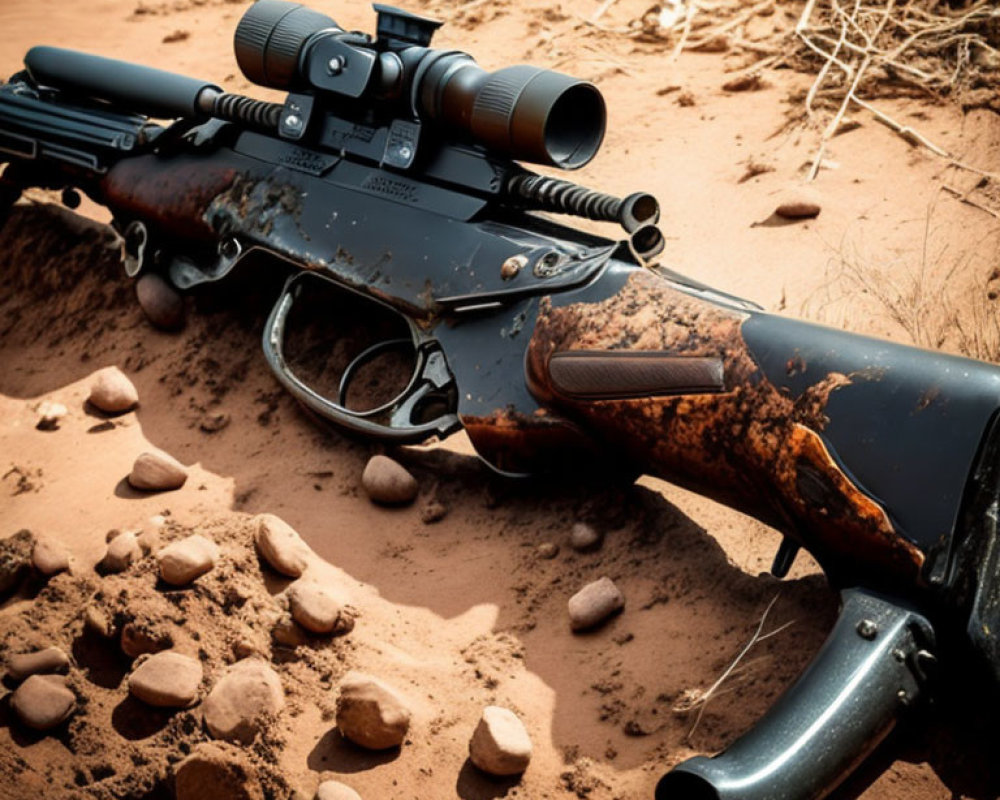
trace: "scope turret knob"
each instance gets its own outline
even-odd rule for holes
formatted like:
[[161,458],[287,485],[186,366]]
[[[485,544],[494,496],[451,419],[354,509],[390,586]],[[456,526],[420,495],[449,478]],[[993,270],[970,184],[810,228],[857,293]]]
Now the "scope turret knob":
[[372,4],[377,14],[377,37],[380,42],[392,43],[397,42],[423,47],[427,47],[430,43],[434,33],[444,23],[428,18],[419,16],[395,7],[381,4]]

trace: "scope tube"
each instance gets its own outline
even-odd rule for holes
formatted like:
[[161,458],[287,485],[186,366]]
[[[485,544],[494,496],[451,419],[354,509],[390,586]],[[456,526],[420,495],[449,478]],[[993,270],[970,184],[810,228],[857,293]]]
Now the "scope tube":
[[715,758],[697,757],[681,763],[659,781],[655,800],[817,800],[827,795],[860,764],[894,727],[898,715],[918,699],[925,677],[924,670],[934,659],[924,648],[933,644],[933,633],[929,622],[916,612],[879,595],[858,589],[843,591],[843,605],[838,621],[812,664],[751,730]]
[[470,56],[459,52],[437,53],[429,51],[416,77],[414,97],[419,112],[443,125],[465,132],[489,149],[515,159],[573,169],[585,166],[597,153],[605,136],[606,110],[602,95],[593,84],[561,73],[525,65],[512,66],[490,73],[478,66]]

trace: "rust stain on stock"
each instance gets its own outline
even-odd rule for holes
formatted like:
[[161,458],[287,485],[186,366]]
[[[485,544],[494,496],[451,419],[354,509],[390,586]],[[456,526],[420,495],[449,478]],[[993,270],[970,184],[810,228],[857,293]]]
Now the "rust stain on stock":
[[102,186],[105,202],[116,214],[148,220],[161,232],[191,240],[206,241],[214,240],[216,235],[208,220],[203,217],[204,212],[216,197],[229,189],[237,177],[236,169],[229,166],[198,162],[177,164],[165,162],[152,155],[122,160],[103,179]]
[[[537,397],[623,449],[645,471],[682,484],[693,485],[738,508],[756,513],[766,510],[812,550],[841,559],[865,559],[875,568],[887,568],[900,578],[915,580],[924,558],[920,550],[895,531],[883,508],[862,492],[835,463],[820,434],[829,422],[824,412],[831,393],[851,383],[851,377],[832,372],[793,400],[771,384],[752,358],[740,331],[747,314],[710,304],[673,289],[666,281],[648,272],[636,272],[618,294],[602,302],[553,307],[549,297],[542,301],[527,360],[528,383]],[[576,350],[657,351],[678,355],[722,358],[724,368],[725,393],[635,398],[583,400],[561,396],[552,383],[548,363],[554,353]]]

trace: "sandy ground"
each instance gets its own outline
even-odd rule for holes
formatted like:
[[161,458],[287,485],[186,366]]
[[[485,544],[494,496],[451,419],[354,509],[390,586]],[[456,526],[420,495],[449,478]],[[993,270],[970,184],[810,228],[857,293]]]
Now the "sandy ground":
[[[88,702],[58,736],[26,736],[4,705],[0,711],[0,797],[170,797],[169,765],[205,737],[194,711],[151,720],[126,700],[127,663],[83,637],[80,610],[96,592],[122,591],[138,610],[159,603],[148,560],[110,583],[94,572],[109,529],[149,528],[152,515],[166,516],[165,540],[201,530],[221,542],[227,567],[190,598],[190,620],[176,625],[178,642],[199,626],[208,681],[228,663],[241,626],[258,631],[256,617],[222,615],[226,579],[236,580],[262,609],[285,587],[249,554],[249,515],[270,511],[291,523],[327,563],[322,574],[349,595],[361,617],[349,636],[269,651],[292,702],[249,758],[255,769],[275,764],[274,796],[313,792],[321,777],[336,774],[367,798],[644,798],[665,769],[692,754],[718,751],[749,727],[811,658],[833,620],[837,599],[807,557],[781,582],[766,575],[779,536],[759,523],[650,478],[621,487],[575,480],[515,483],[490,475],[461,440],[395,453],[421,481],[416,505],[391,511],[370,504],[359,479],[372,447],[317,427],[273,381],[257,349],[267,298],[243,296],[235,310],[217,299],[201,300],[182,334],[155,332],[138,310],[106,238],[20,208],[0,239],[0,537],[24,528],[54,537],[73,554],[73,570],[44,588],[30,585],[0,608],[2,655],[54,643],[74,654],[76,689]],[[500,1],[488,4],[417,3],[413,9],[450,20],[435,44],[469,50],[486,68],[527,61],[596,80],[609,102],[609,133],[602,155],[575,178],[610,192],[651,191],[662,201],[668,266],[761,304],[905,341],[909,334],[844,269],[855,262],[887,280],[918,276],[925,293],[942,299],[921,322],[933,332],[951,308],[944,296],[984,303],[1000,250],[996,220],[942,194],[943,163],[862,116],[862,127],[835,139],[817,184],[824,211],[816,220],[788,225],[766,224],[779,197],[815,151],[816,131],[785,124],[809,78],[789,70],[771,71],[757,92],[727,93],[720,88],[737,63],[724,54],[687,54],[672,62],[669,46],[601,35],[575,24],[594,4]],[[232,61],[231,34],[244,6],[219,2],[90,2],[6,0],[0,5],[0,73],[14,73],[27,46],[40,43],[79,48],[205,77],[236,91],[252,91]],[[974,700],[958,691],[907,724],[835,798],[996,798],[1000,792],[995,737]],[[340,741],[330,716],[339,676],[357,667],[397,685],[414,708],[414,724],[402,750],[374,758]],[[468,738],[484,705],[504,704],[522,715],[536,748],[522,781],[488,781],[466,761]],[[1000,163],[1000,122],[988,111],[962,115],[949,106],[898,100],[888,106],[949,148],[986,167]],[[626,612],[593,634],[570,635],[564,602],[579,586],[602,575],[613,577],[627,597]],[[740,650],[777,594],[768,627],[793,624],[752,651],[739,680],[710,702],[701,720],[674,710],[687,694],[708,688]],[[136,455],[153,444],[192,468],[183,490],[139,495],[123,481]],[[141,407],[110,422],[84,403],[94,370],[118,364],[139,387]],[[371,29],[374,18],[364,3],[318,4],[345,27]],[[582,519],[607,537],[599,552],[579,555],[567,546],[570,527]],[[36,407],[44,399],[65,403],[70,413],[56,432],[35,431]],[[609,25],[641,15],[644,3],[622,0],[608,12]],[[787,29],[798,6],[781,3],[760,25]],[[449,509],[440,523],[422,524],[419,508],[434,497]],[[231,421],[221,432],[203,431],[202,421],[222,411]],[[767,163],[773,170],[741,182],[750,162]],[[555,560],[538,558],[543,541],[562,546]]]

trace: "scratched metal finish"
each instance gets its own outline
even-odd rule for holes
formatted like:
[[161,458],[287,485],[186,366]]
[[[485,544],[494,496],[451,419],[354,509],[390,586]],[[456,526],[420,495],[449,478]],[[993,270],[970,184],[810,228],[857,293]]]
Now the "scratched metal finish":
[[[757,365],[740,332],[750,314],[709,303],[679,291],[668,282],[648,271],[636,271],[618,293],[600,302],[557,305],[548,298],[542,300],[526,363],[529,384],[536,396],[628,453],[644,471],[697,488],[745,511],[775,522],[824,559],[840,563],[863,558],[872,568],[887,570],[903,581],[917,581],[924,553],[895,529],[884,509],[855,485],[833,459],[821,434],[828,422],[825,412],[831,394],[852,382],[845,374],[830,372],[794,399],[776,388]],[[575,400],[558,395],[549,377],[548,364],[553,353],[571,350],[660,351],[677,355],[722,358],[726,391],[721,393],[605,400]]]

